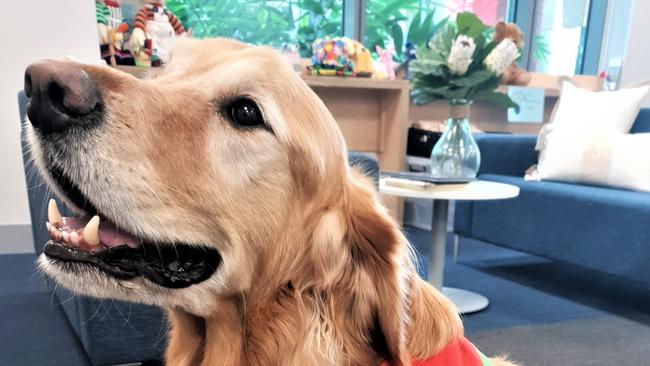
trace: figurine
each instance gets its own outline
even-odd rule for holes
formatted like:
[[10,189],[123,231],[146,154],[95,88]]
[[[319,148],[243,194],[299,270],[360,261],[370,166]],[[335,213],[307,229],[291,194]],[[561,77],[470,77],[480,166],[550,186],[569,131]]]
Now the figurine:
[[[157,59],[163,64],[169,60],[169,53],[176,36],[181,36],[186,34],[183,26],[179,20],[170,12],[165,8],[163,3],[155,0],[144,5],[136,15],[134,23],[134,29],[130,39],[130,46],[136,56],[136,62],[142,65],[151,63],[154,50]],[[150,45],[147,45],[147,40],[150,40]]]
[[383,50],[378,44],[376,47],[376,51],[379,57],[379,61],[372,77],[378,79],[382,79],[395,80],[395,71],[396,65],[393,60],[394,48],[390,46]]
[[128,29],[128,25],[124,23],[122,13],[118,0],[98,0],[96,3],[96,15],[100,48],[101,54],[103,59],[112,66],[121,65],[134,65],[133,57],[129,51],[124,48],[124,34]]
[[406,58],[405,67],[405,79],[410,79],[410,65],[412,61],[416,59],[416,48],[412,41],[407,41],[405,46],[407,59]]
[[370,77],[372,74],[372,60],[370,52],[358,41],[347,38],[345,38],[346,42],[345,46],[345,50],[353,65],[353,70],[355,75],[361,77]]

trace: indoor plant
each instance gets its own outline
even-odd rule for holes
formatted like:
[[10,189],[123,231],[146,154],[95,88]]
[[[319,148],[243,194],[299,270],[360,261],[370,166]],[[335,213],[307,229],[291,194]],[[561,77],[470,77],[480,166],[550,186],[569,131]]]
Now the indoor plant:
[[497,44],[490,39],[493,29],[485,25],[471,12],[459,13],[455,22],[450,22],[430,40],[425,47],[419,47],[416,52],[416,59],[411,64],[412,101],[417,104],[425,104],[440,99],[448,100],[450,107],[449,117],[442,136],[433,148],[431,159],[432,176],[444,178],[475,178],[480,164],[480,153],[470,131],[469,122],[469,109],[474,100],[483,100],[493,102],[505,108],[519,108],[507,95],[496,91],[503,71],[520,56],[520,51],[510,39],[506,39]]

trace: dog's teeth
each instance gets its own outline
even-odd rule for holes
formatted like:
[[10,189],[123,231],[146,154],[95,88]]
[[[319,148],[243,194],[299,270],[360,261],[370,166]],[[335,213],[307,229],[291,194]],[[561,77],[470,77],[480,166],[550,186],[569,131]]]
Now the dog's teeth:
[[87,223],[84,229],[83,234],[84,238],[89,245],[94,246],[98,245],[100,241],[99,238],[99,231],[100,217],[96,215]]
[[73,232],[70,233],[70,240],[73,245],[79,245],[79,237],[78,233],[73,231]]
[[70,243],[70,234],[71,233],[63,231],[65,232],[62,232],[62,237],[64,242],[65,241],[66,243]]
[[50,225],[58,224],[56,223],[61,224],[62,222],[62,217],[58,208],[55,200],[51,199],[49,202],[48,207],[48,221],[52,224]]

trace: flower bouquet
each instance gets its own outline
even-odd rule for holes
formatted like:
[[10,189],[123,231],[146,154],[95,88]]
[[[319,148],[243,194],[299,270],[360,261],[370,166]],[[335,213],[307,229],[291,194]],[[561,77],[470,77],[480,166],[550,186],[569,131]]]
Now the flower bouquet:
[[429,40],[427,47],[419,47],[416,51],[416,59],[411,63],[413,103],[426,104],[438,99],[484,100],[496,103],[506,108],[518,107],[507,95],[494,91],[499,85],[501,75],[509,65],[520,57],[520,51],[510,38],[497,43],[490,40],[494,29],[483,24],[473,13],[465,12],[457,15],[456,21],[450,23]]
[[500,83],[500,78],[505,69],[520,56],[520,51],[512,40],[506,39],[498,43],[491,41],[493,28],[486,26],[473,13],[465,12],[457,15],[456,21],[450,23],[430,39],[426,47],[419,47],[416,51],[416,59],[410,64],[412,95],[412,101],[417,104],[425,104],[441,99],[449,101],[450,106],[449,117],[443,134],[434,147],[431,156],[431,172],[434,177],[444,178],[469,179],[475,178],[480,165],[480,152],[469,128],[469,109],[474,100],[482,100],[492,102],[506,108],[519,108],[508,95],[495,91]]

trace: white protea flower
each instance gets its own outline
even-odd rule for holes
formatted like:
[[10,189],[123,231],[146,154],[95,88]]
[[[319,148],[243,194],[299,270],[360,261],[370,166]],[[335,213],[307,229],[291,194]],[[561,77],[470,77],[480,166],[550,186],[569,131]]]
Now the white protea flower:
[[465,35],[460,34],[456,39],[451,48],[447,61],[448,67],[452,73],[461,76],[465,74],[472,61],[472,57],[476,48],[475,42],[473,38]]
[[504,39],[492,50],[484,60],[484,64],[488,70],[498,76],[500,76],[510,64],[516,60],[519,56],[519,51],[515,43],[510,39]]

